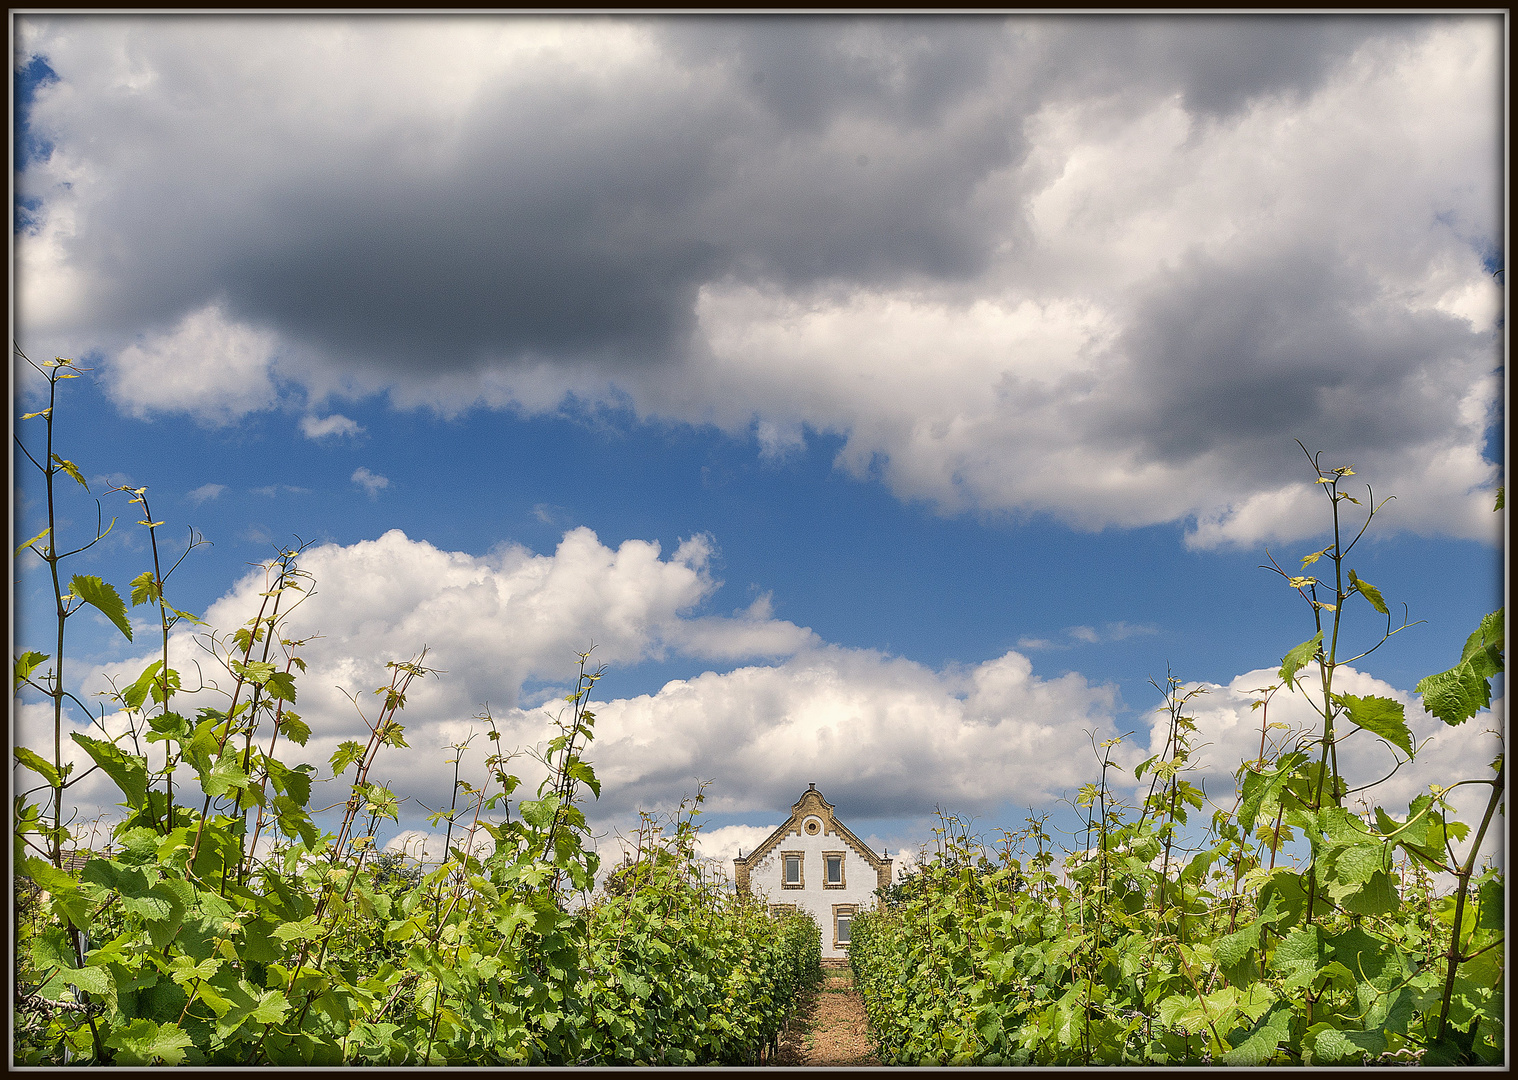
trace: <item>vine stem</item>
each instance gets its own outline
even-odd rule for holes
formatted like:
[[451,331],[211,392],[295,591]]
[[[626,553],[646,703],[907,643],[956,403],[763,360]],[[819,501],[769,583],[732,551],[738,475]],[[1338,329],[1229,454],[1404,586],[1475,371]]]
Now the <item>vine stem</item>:
[[1460,943],[1464,909],[1469,881],[1484,837],[1503,792],[1505,763],[1498,770],[1496,778],[1491,781],[1492,790],[1482,822],[1477,832],[1465,864],[1459,871],[1452,931],[1447,956],[1448,964],[1435,1042],[1443,1041],[1452,1002],[1455,981],[1459,964],[1466,958],[1461,955]]

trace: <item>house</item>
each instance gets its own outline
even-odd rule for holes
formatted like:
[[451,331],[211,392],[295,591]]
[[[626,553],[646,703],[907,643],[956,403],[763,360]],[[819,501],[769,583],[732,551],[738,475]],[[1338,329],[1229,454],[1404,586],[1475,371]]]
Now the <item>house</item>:
[[875,906],[875,891],[891,884],[892,859],[877,855],[835,817],[833,808],[812,783],[792,808],[790,818],[749,854],[734,859],[737,892],[765,899],[773,915],[798,909],[811,913],[822,929],[822,956],[824,961],[843,962],[847,956],[853,914]]

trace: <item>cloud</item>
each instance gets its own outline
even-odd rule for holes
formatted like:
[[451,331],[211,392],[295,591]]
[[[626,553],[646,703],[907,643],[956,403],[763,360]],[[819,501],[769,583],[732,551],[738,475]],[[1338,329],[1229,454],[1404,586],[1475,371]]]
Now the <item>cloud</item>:
[[302,433],[311,439],[315,440],[330,436],[354,436],[362,433],[364,428],[348,417],[336,413],[320,419],[314,416],[303,417],[300,423]]
[[128,414],[142,419],[155,412],[185,412],[212,424],[228,424],[250,412],[275,407],[277,394],[269,366],[278,348],[277,335],[228,320],[220,305],[211,305],[185,315],[170,331],[150,334],[119,352],[109,369],[106,382],[113,399]]
[[773,461],[805,452],[807,430],[843,437],[838,468],[947,513],[1048,515],[1083,530],[1182,521],[1197,548],[1292,538],[1320,531],[1294,437],[1399,496],[1388,527],[1495,542],[1486,436],[1497,418],[1502,288],[1489,274],[1501,248],[1502,19],[1495,17],[966,18],[221,20],[18,18],[18,56],[42,56],[59,78],[37,87],[24,118],[38,151],[18,172],[18,195],[36,207],[17,238],[19,334],[29,348],[103,352],[117,403],[132,415],[178,410],[218,423],[255,411],[382,393],[398,408],[630,408],[639,419],[716,426]]
[[215,499],[227,490],[227,485],[212,483],[207,483],[187,493],[186,497],[197,505]]
[[390,482],[387,477],[373,473],[368,468],[361,466],[354,471],[351,477],[352,482],[364,488],[371,498],[376,498],[379,491],[389,486]]
[[[666,556],[656,543],[628,539],[613,549],[582,527],[565,534],[552,555],[506,544],[482,556],[442,550],[393,530],[372,541],[312,548],[302,559],[315,585],[283,626],[286,637],[307,640],[297,702],[313,733],[306,748],[286,747],[286,758],[325,765],[340,740],[366,735],[353,701],[372,710],[370,690],[387,682],[387,661],[412,659],[425,645],[432,674],[413,684],[402,716],[409,750],[382,753],[371,777],[407,799],[408,828],[426,806],[446,805],[453,774],[446,746],[474,737],[462,773],[475,784],[483,781],[482,707],[495,716],[504,748],[545,746],[562,691],[550,695],[551,709],[527,708],[529,686],[570,682],[577,653],[597,644],[591,659],[610,666],[594,693],[595,740],[588,753],[604,788],[586,808],[597,831],[632,830],[638,810],[667,813],[709,779],[705,810],[741,819],[733,827],[713,830],[702,852],[720,860],[741,843],[746,849],[813,782],[854,821],[923,817],[935,806],[980,816],[1009,806],[1053,806],[1099,772],[1091,744],[1119,735],[1117,689],[1073,673],[1045,679],[1016,651],[975,664],[951,663],[937,669],[900,657],[822,642],[812,631],[772,618],[767,595],[729,617],[701,613],[721,584],[710,576],[713,541],[695,536]],[[1396,814],[1428,786],[1488,775],[1506,702],[1454,729],[1425,714],[1409,694],[1352,668],[1338,669],[1336,690],[1401,700],[1419,745],[1416,761],[1397,770],[1390,750],[1366,733],[1352,734],[1338,749],[1339,766],[1353,788],[1391,776],[1364,797]],[[1250,707],[1277,674],[1263,667],[1206,689],[1188,711],[1197,721],[1193,778],[1224,808],[1232,804],[1235,768],[1258,755],[1262,726],[1276,749],[1315,728],[1315,715],[1302,694],[1278,691],[1265,712]],[[616,693],[618,669],[672,656],[716,662],[721,667],[638,696]],[[224,635],[257,612],[266,584],[254,571],[210,607],[204,617]],[[1119,745],[1117,782],[1165,738],[1163,715],[1155,712],[1147,730]],[[80,688],[83,695],[132,681],[154,657],[144,656],[91,669]],[[51,739],[51,709],[35,702],[17,710],[17,742],[40,747]],[[108,812],[116,799],[104,777],[90,776],[75,791],[83,818]],[[171,635],[171,664],[216,677],[187,631]],[[1468,784],[1451,795],[1467,820],[1479,813],[1480,789]],[[530,793],[542,772],[527,754],[512,761]],[[120,713],[103,718],[112,735],[125,731]],[[185,694],[181,712],[213,700]]]
[[1046,681],[1032,675],[1029,661],[1015,652],[966,670],[939,670],[872,651],[826,646],[802,652],[777,665],[748,667],[672,682],[655,694],[610,702],[598,711],[598,752],[607,808],[657,805],[668,800],[671,788],[687,777],[717,778],[707,798],[708,809],[730,814],[786,808],[811,781],[856,818],[919,815],[938,803],[974,810],[992,809],[1004,802],[1046,802],[1079,783],[1088,746],[1085,728],[1113,735],[1114,688],[1090,685],[1077,674]]
[[1083,625],[1064,628],[1063,632],[1068,641],[1060,642],[1045,638],[1024,637],[1019,640],[1019,647],[1029,649],[1055,649],[1070,648],[1080,644],[1098,644],[1124,640],[1131,637],[1153,635],[1159,633],[1159,628],[1151,624],[1132,624],[1120,621],[1106,623],[1099,629]]
[[[1490,763],[1501,751],[1505,698],[1495,697],[1491,709],[1453,728],[1425,712],[1415,697],[1352,667],[1340,667],[1335,672],[1334,692],[1383,697],[1401,702],[1418,750],[1413,762],[1396,769],[1396,756],[1384,742],[1342,720],[1340,735],[1355,731],[1336,748],[1339,768],[1352,790],[1345,804],[1358,811],[1380,805],[1395,817],[1404,818],[1410,801],[1436,784],[1447,788],[1462,780],[1491,777]],[[1322,721],[1305,695],[1294,689],[1276,692],[1265,710],[1254,709],[1251,704],[1265,696],[1257,690],[1280,682],[1275,669],[1263,668],[1240,675],[1226,684],[1186,684],[1181,691],[1201,686],[1207,693],[1193,700],[1186,713],[1196,719],[1197,774],[1187,778],[1202,783],[1215,804],[1231,807],[1236,786],[1232,775],[1241,762],[1254,760],[1260,755],[1262,732],[1271,755],[1294,746],[1298,739],[1322,732]],[[1449,795],[1459,818],[1475,828],[1485,807],[1485,785],[1467,785]],[[1167,717],[1157,711],[1149,730],[1149,747],[1158,748],[1165,744]],[[1482,852],[1500,859],[1502,830],[1500,820],[1496,822]],[[1140,760],[1135,749],[1132,764]]]
[[779,823],[767,826],[743,825],[730,825],[712,829],[705,829],[698,835],[697,850],[704,857],[722,863],[731,872],[731,862],[744,851],[751,852],[771,834]]
[[421,863],[439,864],[446,854],[445,845],[466,850],[480,856],[489,854],[494,845],[488,834],[481,829],[470,836],[469,824],[473,821],[472,815],[460,814],[451,838],[446,832],[434,832],[418,829],[402,830],[388,840],[381,849],[386,853],[399,854]]
[[[474,717],[486,702],[502,726],[504,746],[543,744],[551,730],[549,714],[519,708],[524,683],[568,680],[576,653],[596,644],[593,658],[612,667],[598,697],[595,760],[606,790],[595,814],[622,822],[636,809],[669,809],[701,779],[716,779],[707,808],[750,811],[788,805],[813,780],[865,817],[941,800],[993,803],[1002,797],[1030,798],[1063,782],[1081,726],[1104,726],[1113,704],[1112,688],[1087,686],[1077,675],[1042,681],[1016,653],[976,668],[937,672],[909,661],[822,644],[811,631],[770,617],[767,596],[732,616],[702,614],[700,608],[721,584],[710,576],[712,541],[694,536],[665,557],[657,544],[632,539],[608,548],[588,528],[569,531],[550,556],[507,545],[485,556],[443,551],[394,531],[355,545],[313,547],[301,560],[316,588],[291,614],[284,634],[309,641],[299,687],[301,713],[314,732],[307,748],[290,753],[323,764],[339,742],[365,731],[349,700],[387,681],[386,661],[411,658],[427,646],[426,664],[443,672],[413,685],[403,717],[412,751],[383,757],[375,776],[431,806],[444,802],[451,772],[441,748],[484,728]],[[775,666],[746,666],[669,684],[654,695],[613,697],[616,668],[671,655],[722,661],[769,659]],[[256,612],[267,582],[255,571],[205,612],[209,624],[227,633]],[[97,668],[86,680],[91,693],[109,676],[130,682],[149,657]],[[205,659],[184,632],[170,642],[174,665]],[[1016,764],[1031,757],[1067,761],[1030,777]],[[46,734],[45,717],[22,722],[22,740]]]

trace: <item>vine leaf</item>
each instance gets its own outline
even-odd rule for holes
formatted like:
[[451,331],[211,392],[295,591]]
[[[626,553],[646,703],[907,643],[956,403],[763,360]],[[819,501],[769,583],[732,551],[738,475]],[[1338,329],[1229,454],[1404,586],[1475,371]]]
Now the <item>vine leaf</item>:
[[1241,803],[1238,813],[1239,826],[1246,833],[1252,830],[1261,806],[1284,785],[1298,765],[1307,759],[1305,754],[1295,751],[1281,758],[1276,769],[1267,773],[1250,771],[1244,777]]
[[32,750],[22,747],[16,747],[13,752],[18,762],[44,778],[51,787],[58,787],[61,782],[61,777],[53,765],[42,758]]
[[19,687],[43,661],[49,659],[49,655],[34,651],[26,651],[16,658],[14,667],[15,677],[13,691]]
[[1379,591],[1373,586],[1358,577],[1354,569],[1349,569],[1349,576],[1352,589],[1359,591],[1371,604],[1376,611],[1384,615],[1389,614],[1389,610]]
[[1259,1065],[1269,1060],[1274,1054],[1279,1045],[1290,1037],[1291,1006],[1288,1002],[1278,1001],[1249,1031],[1230,1035],[1230,1042],[1237,1038],[1233,1048],[1222,1059],[1226,1065]]
[[1321,647],[1324,635],[1319,631],[1314,637],[1292,648],[1285,656],[1279,673],[1283,683],[1289,686],[1294,685],[1295,675],[1304,666],[1313,659]]
[[1345,694],[1334,696],[1346,708],[1349,719],[1357,726],[1373,732],[1401,750],[1411,759],[1414,755],[1412,736],[1406,724],[1403,704],[1392,699],[1374,696],[1361,697]]
[[159,599],[161,593],[153,571],[145,571],[131,581],[131,601],[133,607]]
[[132,641],[132,631],[123,601],[113,586],[98,577],[86,575],[75,575],[71,581],[69,592],[83,601],[93,606],[103,614],[121,631],[128,641]]
[[1416,685],[1415,692],[1422,696],[1424,709],[1451,726],[1458,726],[1491,704],[1490,678],[1504,670],[1503,654],[1504,640],[1504,608],[1483,618],[1477,630],[1467,639],[1460,663],[1448,670],[1425,678]]
[[72,462],[64,459],[56,453],[52,453],[52,460],[57,463],[60,468],[88,491],[88,485],[76,465]]
[[141,809],[146,799],[147,775],[145,759],[125,752],[112,742],[94,739],[74,731],[70,736],[115,783],[126,796],[128,805],[134,809]]
[[51,531],[50,526],[26,542],[16,547],[14,555],[19,556],[22,551],[46,537]]

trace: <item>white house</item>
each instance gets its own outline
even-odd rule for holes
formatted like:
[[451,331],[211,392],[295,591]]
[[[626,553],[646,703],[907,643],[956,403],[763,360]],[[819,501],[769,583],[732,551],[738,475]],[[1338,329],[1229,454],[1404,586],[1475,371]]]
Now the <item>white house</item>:
[[748,855],[735,858],[735,882],[738,893],[764,898],[773,913],[800,909],[811,913],[822,929],[822,955],[825,962],[846,960],[853,915],[875,905],[875,891],[891,884],[892,860],[874,853],[834,816],[834,810],[812,783],[793,807],[789,819]]

